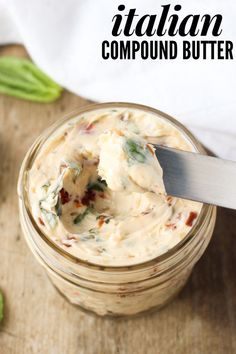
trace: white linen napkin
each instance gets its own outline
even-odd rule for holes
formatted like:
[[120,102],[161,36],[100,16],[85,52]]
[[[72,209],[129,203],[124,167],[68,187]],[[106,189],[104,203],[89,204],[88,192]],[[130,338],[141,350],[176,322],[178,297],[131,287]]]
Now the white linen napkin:
[[[118,12],[117,8],[122,2],[126,7],[126,13],[131,8],[136,8],[139,15],[161,13],[161,5],[171,3],[170,1],[144,0],[112,0],[68,0],[64,1],[52,0],[0,0],[0,43],[21,43],[25,45],[35,63],[45,72],[65,88],[79,95],[98,101],[130,101],[150,105],[172,115],[188,126],[199,139],[209,148],[219,156],[236,160],[236,69],[235,60],[228,61],[198,60],[183,61],[135,60],[121,61],[103,60],[101,56],[101,44],[104,39],[112,40],[111,32],[113,16]],[[236,27],[235,22],[236,4],[235,0],[222,1],[218,0],[178,0],[172,7],[176,4],[183,5],[179,17],[189,14],[204,14],[208,13],[212,15],[219,13],[223,15],[223,33],[218,39],[236,41]],[[211,37],[203,38],[194,37],[194,39],[212,39]],[[159,40],[157,36],[151,40]]]

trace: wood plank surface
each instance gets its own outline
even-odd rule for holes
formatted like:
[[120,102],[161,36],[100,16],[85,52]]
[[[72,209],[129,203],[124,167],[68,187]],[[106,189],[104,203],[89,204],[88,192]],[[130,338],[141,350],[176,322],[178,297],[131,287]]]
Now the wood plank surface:
[[[189,282],[175,301],[159,312],[133,319],[104,319],[84,313],[70,304],[55,291],[42,268],[36,261],[25,243],[19,224],[16,188],[18,173],[23,157],[30,145],[43,129],[66,113],[89,102],[70,93],[65,92],[60,100],[52,104],[36,104],[0,95],[0,264],[0,284],[5,300],[5,318],[0,327],[0,354],[111,354],[229,354],[236,353],[236,212],[219,208],[216,228],[213,238],[205,254],[196,266]],[[24,49],[18,45],[0,48],[0,55],[11,54],[19,56],[26,56]]]

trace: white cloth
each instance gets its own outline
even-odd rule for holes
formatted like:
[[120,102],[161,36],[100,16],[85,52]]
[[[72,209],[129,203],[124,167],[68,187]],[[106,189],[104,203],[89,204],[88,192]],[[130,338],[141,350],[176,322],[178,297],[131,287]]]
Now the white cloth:
[[[122,61],[103,60],[101,56],[101,42],[106,39],[110,40],[114,39],[111,35],[113,17],[117,12],[118,4],[125,4],[126,8],[125,13],[131,8],[136,8],[139,15],[156,13],[160,15],[161,11],[161,5],[172,3],[170,1],[142,0],[59,0],[0,0],[0,43],[23,43],[36,64],[62,86],[75,93],[96,101],[130,101],[150,105],[166,112],[175,117],[188,126],[202,141],[209,148],[222,157],[236,160],[236,68],[235,61],[192,60],[188,61],[179,60],[171,61],[134,60]],[[189,14],[212,14],[221,13],[223,17],[223,34],[216,39],[236,41],[236,27],[235,22],[236,4],[235,0],[222,1],[218,0],[178,0],[175,4],[182,4],[182,10],[178,13],[180,17]],[[203,38],[196,37],[192,39],[212,39],[211,37]],[[160,38],[155,36],[152,40]],[[171,7],[173,13],[173,1]]]

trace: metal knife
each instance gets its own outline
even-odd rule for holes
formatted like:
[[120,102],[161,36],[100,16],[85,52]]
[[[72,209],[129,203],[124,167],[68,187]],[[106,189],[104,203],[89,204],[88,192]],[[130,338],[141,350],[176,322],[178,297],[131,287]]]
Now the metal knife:
[[195,153],[182,151],[175,149],[163,147],[155,145],[156,153],[157,158],[163,170],[163,174],[164,182],[167,194],[170,195],[187,199],[225,207],[233,209],[236,209],[236,162],[226,160],[215,157],[208,156]]

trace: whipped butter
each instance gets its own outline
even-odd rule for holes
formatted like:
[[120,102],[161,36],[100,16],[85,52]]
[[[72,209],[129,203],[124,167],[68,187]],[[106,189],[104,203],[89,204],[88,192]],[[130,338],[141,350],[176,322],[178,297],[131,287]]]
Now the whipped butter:
[[121,266],[136,264],[150,260],[168,251],[186,236],[196,221],[201,209],[202,204],[173,197],[166,195],[163,179],[163,172],[156,157],[154,143],[189,151],[193,150],[192,146],[184,135],[172,125],[157,115],[140,110],[123,108],[111,109],[107,108],[85,113],[72,119],[61,127],[44,143],[29,172],[29,199],[33,217],[42,231],[60,247],[80,259],[100,265]]

